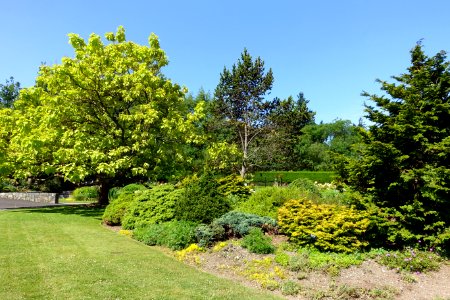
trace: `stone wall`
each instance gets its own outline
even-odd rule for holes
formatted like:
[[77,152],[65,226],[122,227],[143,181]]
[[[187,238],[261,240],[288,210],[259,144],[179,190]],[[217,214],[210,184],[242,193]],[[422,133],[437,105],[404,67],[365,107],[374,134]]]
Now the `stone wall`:
[[10,192],[8,193],[0,193],[0,198],[6,199],[21,200],[42,203],[53,203],[51,204],[58,203],[59,194],[55,193],[51,193],[33,192]]

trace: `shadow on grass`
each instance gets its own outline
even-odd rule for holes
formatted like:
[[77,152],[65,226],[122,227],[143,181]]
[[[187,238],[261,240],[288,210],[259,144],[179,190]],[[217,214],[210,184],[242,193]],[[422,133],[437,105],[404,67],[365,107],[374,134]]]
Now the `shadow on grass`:
[[104,207],[100,207],[95,205],[89,204],[84,205],[59,206],[39,208],[31,208],[17,209],[21,212],[32,213],[49,213],[54,214],[73,215],[77,215],[85,217],[93,218],[101,220],[104,211]]

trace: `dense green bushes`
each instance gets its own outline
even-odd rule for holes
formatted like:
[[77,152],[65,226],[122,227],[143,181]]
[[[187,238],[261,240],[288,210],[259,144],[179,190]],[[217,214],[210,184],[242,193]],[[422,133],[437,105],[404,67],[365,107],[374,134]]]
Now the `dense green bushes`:
[[326,251],[347,252],[351,252],[365,248],[368,244],[364,239],[364,235],[370,224],[369,216],[366,212],[360,211],[344,206],[325,204],[314,204],[311,200],[301,199],[299,200],[291,200],[287,202],[280,208],[278,216],[278,224],[281,232],[287,235],[291,242],[300,246],[311,245],[318,249]]
[[219,193],[219,183],[217,182],[212,174],[206,173],[198,178],[194,178],[189,184],[185,185],[183,194],[175,206],[175,214],[177,219],[205,223],[209,223],[216,218],[231,210],[231,206],[223,194]]
[[125,229],[132,229],[143,225],[150,224],[161,223],[173,220],[175,217],[175,206],[176,204],[182,196],[184,191],[183,189],[175,189],[173,185],[169,184],[165,184],[152,187],[152,188],[144,191],[140,194],[130,203],[126,213],[123,218],[122,225]]
[[225,232],[228,237],[240,237],[244,236],[248,234],[252,228],[261,228],[266,231],[271,232],[275,231],[276,225],[275,219],[268,217],[262,217],[254,214],[246,213],[235,211],[231,211],[214,220],[212,223],[214,225],[218,225],[224,228]]
[[85,187],[81,187],[74,190],[71,196],[75,201],[81,201],[79,202],[88,201],[96,201],[98,200],[99,192],[99,187],[97,186],[87,186]]
[[282,206],[287,200],[294,199],[302,198],[307,196],[308,192],[303,190],[299,188],[291,187],[264,187],[259,189],[249,197],[247,201],[241,203],[236,209],[238,211],[256,214],[262,216],[268,216],[273,218],[277,217],[278,208]]
[[148,245],[156,245],[168,247],[173,250],[180,250],[187,247],[190,244],[196,242],[195,233],[195,228],[197,227],[197,223],[186,221],[173,221],[159,224],[149,224],[139,228],[136,228],[133,232],[133,237],[138,240]]
[[114,189],[112,193],[110,191],[110,203],[106,208],[103,215],[102,219],[105,224],[110,225],[122,225],[122,220],[126,213],[130,205],[134,201],[135,197],[147,189],[145,186],[137,184],[131,184],[119,189]]
[[265,236],[263,231],[259,228],[252,228],[247,235],[245,235],[242,241],[242,247],[247,248],[250,252],[254,253],[263,254],[267,254],[274,253],[275,247],[272,245],[270,237]]

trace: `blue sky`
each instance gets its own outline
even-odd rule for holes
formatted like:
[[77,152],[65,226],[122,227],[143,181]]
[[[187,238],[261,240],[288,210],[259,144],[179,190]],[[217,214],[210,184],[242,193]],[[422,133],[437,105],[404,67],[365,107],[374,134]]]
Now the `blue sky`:
[[133,1],[99,0],[83,1],[12,1],[0,0],[1,13],[0,24],[0,83],[12,76],[25,87],[33,85],[39,65],[43,62],[50,64],[60,63],[62,56],[72,56],[73,52],[68,42],[67,34],[73,32],[86,38],[93,32],[102,35],[106,32],[113,31],[121,24],[126,28],[127,39],[145,45],[150,32],[156,33],[170,60],[169,66],[163,72],[175,82],[185,86],[194,94],[202,87],[207,91],[214,91],[224,66],[230,67],[240,56],[245,46],[253,57],[260,56],[265,62],[267,68],[272,68],[275,79],[269,98],[278,97],[283,98],[303,92],[310,101],[309,107],[316,112],[316,121],[329,122],[337,118],[349,119],[356,123],[363,114],[363,104],[366,99],[359,94],[364,90],[373,93],[380,93],[376,78],[390,80],[391,76],[404,73],[409,64],[409,51],[421,38],[427,55],[433,55],[441,50],[450,51],[450,20],[448,16],[450,1],[444,0],[392,0],[360,1],[354,0],[299,0],[257,1],[250,0],[206,1]]

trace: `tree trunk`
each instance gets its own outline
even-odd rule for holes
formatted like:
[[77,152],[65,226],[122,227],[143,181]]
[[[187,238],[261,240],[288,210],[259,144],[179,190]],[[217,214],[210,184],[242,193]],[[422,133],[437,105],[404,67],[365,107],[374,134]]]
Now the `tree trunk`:
[[110,180],[108,179],[102,179],[100,183],[100,187],[98,204],[102,206],[104,206],[108,205],[109,201],[109,197],[108,197],[110,186]]

